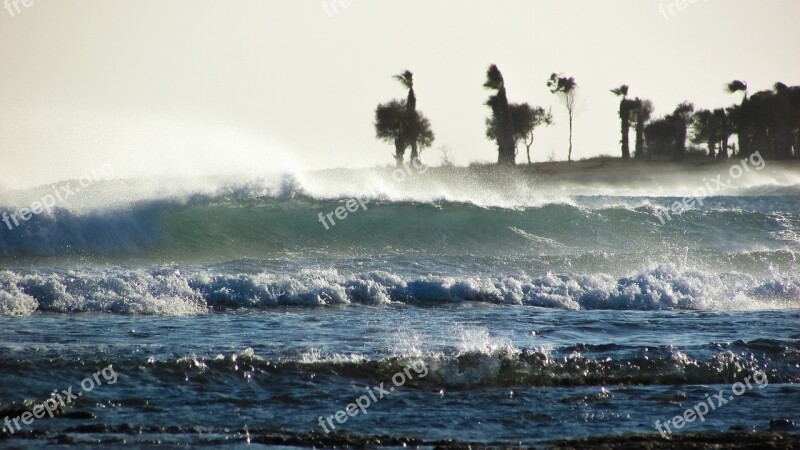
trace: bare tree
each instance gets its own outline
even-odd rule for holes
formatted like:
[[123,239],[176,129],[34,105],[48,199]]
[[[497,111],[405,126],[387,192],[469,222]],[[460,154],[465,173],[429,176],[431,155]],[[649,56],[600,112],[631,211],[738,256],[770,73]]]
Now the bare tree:
[[573,77],[560,76],[559,74],[553,73],[547,83],[552,93],[558,95],[567,110],[569,118],[569,144],[568,161],[571,161],[571,157],[573,148],[573,125],[576,108],[577,88],[579,87]]

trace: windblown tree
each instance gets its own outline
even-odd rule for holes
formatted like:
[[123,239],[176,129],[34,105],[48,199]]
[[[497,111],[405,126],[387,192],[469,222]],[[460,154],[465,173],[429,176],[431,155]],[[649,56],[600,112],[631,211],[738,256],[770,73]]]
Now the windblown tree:
[[[788,86],[782,83],[775,83],[771,89],[760,91],[750,95],[746,82],[735,80],[726,85],[726,90],[731,93],[742,93],[742,102],[731,107],[702,110],[695,112],[692,104],[687,102],[678,105],[674,112],[647,125],[644,129],[648,154],[652,157],[684,157],[687,152],[686,142],[687,131],[690,127],[693,132],[691,142],[707,146],[709,156],[718,158],[749,157],[757,151],[766,159],[777,159],[800,158],[800,86]],[[739,146],[729,144],[733,134],[738,136]]]
[[634,121],[638,104],[633,100],[629,100],[627,97],[629,89],[628,85],[623,85],[618,88],[612,89],[611,92],[616,95],[622,97],[619,108],[619,115],[621,123],[621,143],[622,159],[630,159],[630,152],[629,133],[632,121]]
[[435,136],[431,128],[430,122],[416,107],[416,97],[413,87],[413,73],[407,70],[393,78],[402,83],[408,90],[407,100],[393,100],[388,103],[378,105],[375,112],[375,122],[376,138],[395,144],[395,150],[394,157],[398,166],[403,164],[406,149],[411,145],[411,163],[418,163],[422,150],[432,146]]
[[571,158],[573,147],[573,125],[576,107],[577,90],[578,86],[574,79],[575,78],[562,76],[553,73],[547,83],[548,88],[550,88],[551,93],[556,94],[560,99],[567,110],[569,119],[569,142],[568,161],[571,162]]
[[729,152],[730,144],[729,146],[730,136],[736,131],[730,117],[725,108],[717,108],[712,112],[719,128],[719,147],[718,158],[729,158]]
[[737,134],[737,139],[739,143],[738,150],[737,154],[737,145],[733,144],[731,148],[733,149],[731,156],[735,156],[742,153],[741,147],[741,143],[743,139],[738,134],[740,130],[739,125],[741,123],[742,109],[740,105],[733,105],[724,109],[725,111],[730,123],[730,127],[732,128],[732,134]]
[[774,138],[777,134],[777,127],[774,119],[776,113],[772,110],[773,102],[773,95],[772,91],[761,91],[754,94],[743,104],[740,117],[741,124],[746,133],[745,137],[745,142],[747,146],[744,150],[743,156],[748,156],[757,151],[768,158],[779,158],[780,154],[779,145],[775,145]]
[[489,98],[486,103],[492,110],[492,116],[490,120],[496,124],[493,128],[493,139],[498,145],[498,164],[503,165],[514,165],[516,155],[511,114],[504,81],[502,74],[496,65],[491,65],[487,72],[487,79],[483,87],[497,92]]
[[[394,157],[398,166],[403,164],[406,148],[412,144],[419,149],[423,149],[431,147],[435,139],[429,120],[422,113],[416,112],[410,119],[407,113],[407,100],[393,100],[388,103],[379,105],[375,112],[375,123],[376,137],[381,140],[395,144],[395,150]],[[408,140],[411,135],[414,139],[413,143]]]
[[646,125],[645,130],[645,135],[649,158],[657,159],[674,158],[676,152],[675,131],[674,117],[671,114],[655,120]]
[[774,84],[773,91],[772,119],[775,131],[773,134],[773,139],[776,150],[777,157],[784,158],[799,157],[800,150],[797,145],[800,140],[800,87],[789,87],[783,83],[778,82]]
[[729,113],[739,139],[739,154],[745,158],[758,151],[764,158],[786,159],[800,156],[798,149],[800,142],[800,86],[790,87],[782,83],[775,83],[772,90],[765,90],[746,97],[740,105],[729,108]]
[[794,152],[794,157],[800,159],[800,86],[795,86],[790,88],[790,94],[793,111],[794,123],[793,127],[794,133],[794,142],[793,146]]
[[645,128],[651,117],[654,110],[653,103],[649,100],[644,99],[644,100],[637,97],[634,101],[636,106],[635,120],[636,130],[635,149],[634,156],[637,160],[645,157]]
[[800,86],[795,86],[790,88],[790,94],[794,121],[792,128],[794,132],[793,146],[795,158],[800,159]]
[[686,140],[687,141],[689,127],[693,124],[694,117],[694,105],[688,102],[684,102],[677,106],[673,113],[650,123],[645,127],[644,132],[647,144],[648,151],[651,158],[682,158],[686,156],[687,152]]
[[749,146],[742,151],[742,156],[748,156],[758,150],[764,158],[787,159],[797,155],[797,139],[800,122],[798,115],[800,108],[800,87],[789,87],[781,83],[777,83],[772,90],[766,90],[755,93],[741,106],[737,119],[737,130],[741,128],[747,133],[744,142]]
[[742,92],[743,96],[742,102],[745,102],[748,98],[748,86],[746,82],[739,80],[734,80],[726,85],[726,91],[731,94],[739,92]]
[[[416,97],[413,85],[413,73],[407,70],[402,73],[393,77],[397,80],[408,90],[406,105],[406,122],[410,124],[414,123],[416,114]],[[411,153],[410,158],[412,163],[416,163],[419,157],[417,142],[417,138],[414,127],[408,127],[406,131],[410,133],[403,139],[411,145]]]
[[[528,163],[531,163],[530,151],[534,140],[534,132],[537,127],[544,125],[548,126],[552,124],[552,114],[540,107],[532,107],[526,103],[509,105],[509,109],[512,123],[512,136],[515,150],[514,154],[515,158],[518,153],[517,149],[520,143],[524,144],[526,148]],[[496,141],[499,131],[499,124],[494,115],[486,120],[486,135],[488,139]]]
[[[528,110],[520,112],[521,119],[515,119],[514,109],[512,109],[512,121],[515,125],[515,136],[519,136],[521,141],[526,147],[526,151],[528,164],[532,164],[530,153],[534,140],[534,133],[535,129],[542,125],[549,126],[554,124],[552,114],[549,110],[545,111],[542,107],[529,108]],[[521,124],[517,127],[517,123]],[[516,133],[519,129],[519,134]]]
[[706,109],[695,112],[692,125],[694,135],[691,141],[696,144],[706,144],[709,153],[709,157],[729,158],[729,140],[732,130],[728,116],[725,110],[720,108],[712,111]]
[[748,140],[749,134],[745,118],[747,111],[745,111],[747,103],[749,99],[748,90],[748,86],[746,82],[739,80],[733,80],[725,85],[725,91],[731,94],[741,92],[743,96],[742,101],[737,110],[735,115],[737,120],[735,124],[739,147],[739,153],[749,157],[750,152],[749,150],[750,146]]
[[[419,162],[423,150],[432,147],[435,140],[435,135],[431,127],[429,119],[421,112],[417,111],[412,118],[413,120],[408,126],[408,133],[414,137],[414,141],[411,141],[412,151],[412,162]],[[414,152],[417,152],[415,156]]]
[[676,157],[681,158],[685,157],[687,152],[686,142],[688,135],[688,130],[692,122],[694,110],[694,105],[688,102],[683,102],[677,106],[672,115],[673,121],[675,128]]
[[706,109],[695,111],[693,123],[693,134],[692,141],[697,144],[706,144],[708,148],[709,157],[714,158],[716,154],[717,147],[721,139],[722,132],[721,131],[722,125],[719,120],[719,118],[714,112]]
[[376,137],[381,140],[393,143],[395,147],[395,152],[394,157],[398,166],[402,165],[407,145],[406,146],[405,137],[406,105],[405,101],[394,100],[385,104],[381,104],[376,108],[375,115],[375,123]]

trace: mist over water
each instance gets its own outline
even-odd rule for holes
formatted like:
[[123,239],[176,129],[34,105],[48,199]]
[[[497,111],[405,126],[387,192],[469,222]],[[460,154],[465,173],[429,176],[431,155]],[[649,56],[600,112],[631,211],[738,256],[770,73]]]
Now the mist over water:
[[[674,213],[674,203],[684,201],[732,165],[717,164],[678,175],[679,165],[635,172],[613,166],[597,169],[590,180],[584,172],[565,173],[556,179],[544,169],[443,168],[413,167],[278,174],[245,179],[230,178],[102,180],[62,203],[0,234],[0,257],[8,267],[4,289],[8,312],[33,310],[167,313],[172,310],[160,303],[129,308],[95,300],[113,291],[127,302],[137,303],[121,291],[102,287],[109,279],[168,304],[170,298],[194,312],[216,307],[365,303],[478,301],[575,309],[614,308],[645,309],[662,308],[728,310],[797,307],[797,262],[800,201],[795,194],[800,184],[793,171],[760,167],[708,197],[695,198],[691,208]],[[51,192],[52,186],[4,194],[2,211],[9,215]],[[349,203],[356,208],[341,219],[334,213]],[[68,281],[78,276],[80,288]]]

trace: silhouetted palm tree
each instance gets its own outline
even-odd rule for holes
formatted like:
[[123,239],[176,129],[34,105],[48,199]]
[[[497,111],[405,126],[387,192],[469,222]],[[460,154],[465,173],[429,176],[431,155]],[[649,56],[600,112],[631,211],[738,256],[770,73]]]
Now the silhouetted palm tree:
[[794,158],[800,158],[800,86],[789,87],[789,96],[792,108],[792,115],[793,119],[792,123],[793,135],[793,140]]
[[515,149],[513,135],[513,127],[507,94],[504,81],[502,74],[496,65],[491,65],[487,72],[487,80],[483,87],[496,91],[495,95],[490,96],[486,103],[492,110],[492,120],[498,125],[494,128],[496,133],[494,139],[498,144],[498,164],[505,165],[515,165]]
[[[731,134],[738,133],[741,121],[741,111],[742,109],[740,105],[733,105],[725,109],[729,122],[729,127],[732,128]],[[736,144],[733,144],[733,151],[731,156],[736,156],[741,153],[741,147],[739,146],[737,153]],[[740,136],[738,139],[740,146],[743,139]]]
[[774,129],[773,138],[778,156],[782,158],[792,158],[794,149],[794,156],[798,156],[797,151],[798,132],[800,131],[800,87],[791,88],[783,83],[777,82],[774,86],[773,107],[772,120],[774,124]]
[[688,136],[688,128],[692,123],[694,109],[694,105],[688,102],[683,102],[677,106],[672,115],[675,128],[675,141],[677,153],[676,156],[680,158],[685,157],[687,148],[686,145],[686,140]]
[[725,108],[719,108],[712,111],[719,127],[719,149],[718,158],[729,158],[729,142],[730,136],[736,131],[730,117]]
[[665,158],[670,157],[674,158],[676,153],[676,135],[675,131],[676,127],[673,115],[668,116],[654,120],[645,126],[645,135],[647,143],[648,155],[651,158]]
[[739,80],[735,80],[730,82],[726,85],[726,90],[728,93],[732,93],[743,92],[743,102],[748,99],[748,86],[746,82]]
[[629,88],[627,85],[623,85],[618,88],[612,89],[611,92],[618,96],[622,97],[619,108],[619,115],[621,123],[621,135],[622,157],[624,159],[629,159],[631,155],[630,154],[629,135],[631,120],[631,114],[636,110],[636,103],[627,99]]
[[748,114],[745,110],[745,107],[749,97],[748,92],[748,86],[746,82],[739,80],[734,80],[726,84],[725,91],[731,94],[740,92],[743,94],[742,101],[736,115],[736,121],[734,125],[737,133],[739,145],[739,154],[743,153],[745,156],[749,156],[749,136],[748,127],[746,123]]
[[721,124],[718,117],[711,111],[707,109],[703,109],[694,113],[693,127],[694,135],[692,139],[694,143],[707,145],[709,153],[709,157],[713,158],[716,157],[716,152],[717,146],[721,139]]
[[[699,111],[693,115],[693,105],[687,102],[680,104],[673,113],[648,125],[645,130],[650,155],[664,156],[671,152],[678,158],[686,154],[686,128],[691,125],[694,132],[693,143],[706,143],[711,157],[726,158],[731,156],[748,157],[758,151],[764,159],[785,159],[797,157],[800,144],[800,86],[788,86],[783,83],[775,83],[772,89],[760,91],[750,95],[746,82],[736,80],[726,85],[727,92],[744,94],[741,103],[730,107]],[[728,144],[733,133],[738,134],[739,146]],[[735,149],[730,155],[729,149]]]
[[[397,79],[408,91],[406,106],[407,123],[412,123],[415,121],[416,109],[416,98],[413,85],[413,73],[407,70],[393,78]],[[419,157],[417,142],[417,137],[413,134],[415,130],[409,127],[408,132],[412,134],[405,137],[405,141],[411,145],[411,153],[410,157],[412,163],[416,163]]]
[[644,137],[645,133],[645,126],[650,119],[654,110],[653,103],[649,100],[637,98],[635,99],[636,107],[636,113],[635,117],[636,127],[636,137],[634,157],[638,159],[644,158],[645,154],[644,145],[645,141]]

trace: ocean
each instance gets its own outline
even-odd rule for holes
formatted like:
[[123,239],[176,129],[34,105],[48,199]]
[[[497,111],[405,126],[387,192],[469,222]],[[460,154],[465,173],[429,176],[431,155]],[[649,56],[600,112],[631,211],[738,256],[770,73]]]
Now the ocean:
[[[546,446],[558,440],[632,433],[658,435],[735,430],[792,432],[800,417],[800,270],[800,183],[776,176],[751,178],[678,211],[671,209],[710,179],[708,172],[681,174],[680,180],[655,182],[643,173],[605,183],[602,177],[561,183],[556,175],[485,171],[421,172],[384,170],[264,176],[250,179],[146,180],[103,180],[12,228],[0,223],[0,422],[0,447],[34,449],[51,443],[67,448],[178,446],[222,448],[332,446],[350,439],[377,439],[361,446],[430,447],[447,440],[508,446]],[[49,186],[0,193],[0,212],[11,214],[54,191]]]

